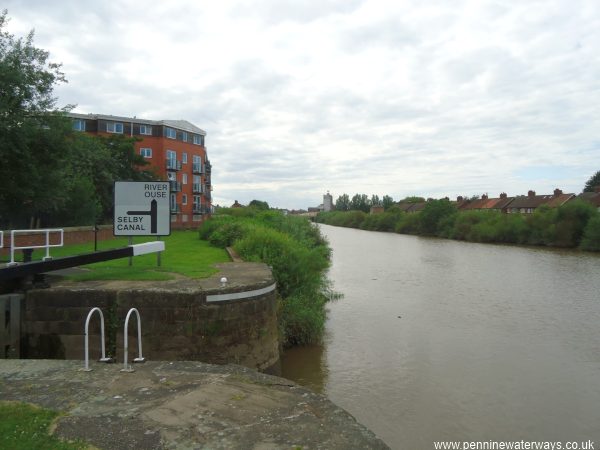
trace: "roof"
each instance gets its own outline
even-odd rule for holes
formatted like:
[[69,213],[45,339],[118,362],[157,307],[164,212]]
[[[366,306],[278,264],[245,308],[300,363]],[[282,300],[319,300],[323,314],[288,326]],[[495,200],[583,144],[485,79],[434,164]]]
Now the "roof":
[[575,196],[574,194],[560,194],[558,195],[550,195],[516,196],[509,206],[511,208],[536,208],[543,205],[546,205],[550,207],[556,207],[560,206]]
[[206,132],[193,124],[186,120],[172,120],[168,119],[158,120],[151,120],[134,117],[128,117],[108,115],[89,113],[90,114],[71,113],[67,113],[68,117],[79,119],[98,120],[129,122],[148,125],[162,125],[193,133],[199,134],[205,136]]
[[600,192],[583,192],[576,197],[580,199],[590,203],[598,207],[600,207]]
[[484,198],[472,201],[461,205],[461,210],[501,210],[507,207],[512,201],[515,197],[505,197],[503,198]]

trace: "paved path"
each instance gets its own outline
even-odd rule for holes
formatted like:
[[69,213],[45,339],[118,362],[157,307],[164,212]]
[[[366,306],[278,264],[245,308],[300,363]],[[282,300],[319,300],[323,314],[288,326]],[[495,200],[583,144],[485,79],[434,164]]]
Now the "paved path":
[[84,440],[101,449],[253,449],[257,450],[288,449],[387,449],[386,445],[350,415],[324,397],[284,379],[263,374],[238,366],[218,366],[195,362],[149,362],[135,366],[134,373],[121,373],[122,364],[91,363],[92,372],[82,372],[82,361],[32,360],[0,360],[0,400],[19,400],[66,412],[58,423],[55,433],[64,438]]

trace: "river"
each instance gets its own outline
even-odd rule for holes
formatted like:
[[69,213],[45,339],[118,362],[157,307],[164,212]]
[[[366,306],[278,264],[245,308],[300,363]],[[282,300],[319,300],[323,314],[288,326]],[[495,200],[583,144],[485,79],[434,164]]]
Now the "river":
[[334,252],[329,277],[344,298],[330,304],[324,345],[287,350],[283,359],[283,376],[321,392],[355,416],[394,449],[433,449],[433,441],[554,441],[559,442],[592,440],[600,450],[600,255],[555,250],[479,244],[366,231],[320,225]]

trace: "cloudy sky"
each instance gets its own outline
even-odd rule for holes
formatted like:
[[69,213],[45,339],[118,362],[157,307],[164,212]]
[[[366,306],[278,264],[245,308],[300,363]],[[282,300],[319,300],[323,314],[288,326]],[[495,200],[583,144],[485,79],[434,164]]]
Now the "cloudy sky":
[[185,119],[207,131],[207,147],[213,167],[214,202],[222,205],[259,199],[277,207],[300,208],[319,205],[326,190],[336,197],[343,193],[388,194],[397,200],[409,195],[434,197],[507,193],[514,196],[532,189],[542,195],[558,187],[567,192],[580,192],[586,180],[600,168],[600,3],[596,0],[487,0],[391,1],[351,0],[161,1],[5,0],[12,34],[23,35],[35,28],[35,45],[49,51],[51,61],[61,62],[69,83],[56,88],[60,105],[76,104],[76,112],[121,115],[152,119]]

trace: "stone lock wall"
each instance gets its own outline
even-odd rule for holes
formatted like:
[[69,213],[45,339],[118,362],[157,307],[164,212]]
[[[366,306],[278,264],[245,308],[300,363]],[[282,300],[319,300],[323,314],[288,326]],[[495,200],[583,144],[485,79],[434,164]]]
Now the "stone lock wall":
[[[149,360],[193,360],[221,364],[234,363],[261,370],[268,370],[279,362],[279,340],[277,320],[277,302],[275,286],[270,270],[263,263],[228,263],[220,265],[220,273],[207,280],[177,280],[165,282],[104,282],[64,283],[51,288],[28,291],[25,302],[23,328],[24,358],[84,359],[84,332],[86,317],[93,307],[100,307],[104,315],[107,350],[119,363],[123,363],[123,333],[125,317],[130,308],[137,308],[141,317],[143,356]],[[95,312],[90,321],[90,360],[100,357],[100,316]],[[132,314],[129,321],[128,342],[130,361],[138,356],[136,315]],[[220,280],[225,275],[228,279],[227,285],[222,286]]]

